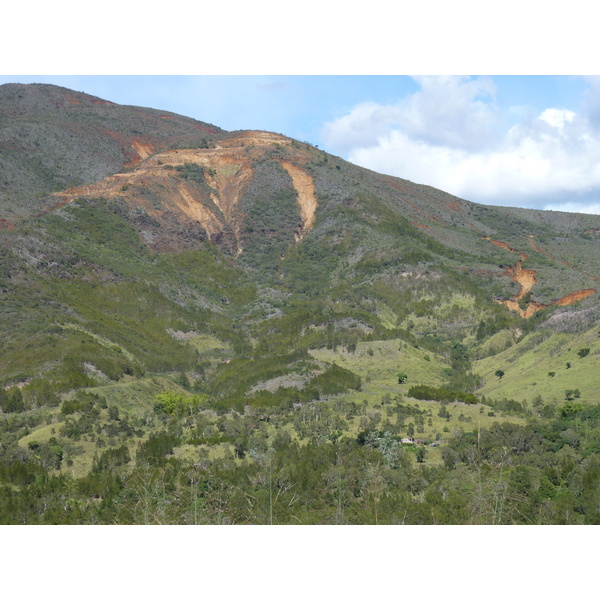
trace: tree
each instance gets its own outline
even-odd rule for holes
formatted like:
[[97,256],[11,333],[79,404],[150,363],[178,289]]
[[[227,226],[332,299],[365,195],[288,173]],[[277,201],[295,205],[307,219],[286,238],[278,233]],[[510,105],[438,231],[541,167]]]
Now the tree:
[[397,376],[398,378],[398,383],[401,384],[405,383],[406,382],[408,377],[407,374],[406,374],[402,372],[398,372]]
[[581,348],[577,353],[580,358],[583,358],[589,354],[590,350],[590,348]]
[[178,376],[177,380],[177,384],[186,389],[190,389],[190,383],[188,378],[185,372],[181,371]]
[[442,405],[437,413],[439,417],[443,418],[450,419],[451,415],[450,413],[444,405]]
[[21,391],[17,386],[10,396],[4,393],[0,399],[2,410],[7,413],[19,413],[24,411],[25,407],[23,401],[23,396]]
[[496,376],[501,380],[505,374],[505,373],[503,370],[499,369],[495,371],[495,376]]

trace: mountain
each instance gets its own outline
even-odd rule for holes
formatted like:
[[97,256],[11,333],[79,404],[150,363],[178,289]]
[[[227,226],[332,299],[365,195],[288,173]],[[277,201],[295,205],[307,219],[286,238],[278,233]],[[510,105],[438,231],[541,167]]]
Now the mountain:
[[10,221],[22,219],[52,207],[49,192],[96,181],[125,168],[132,168],[154,151],[188,140],[191,145],[220,131],[219,128],[174,114],[152,109],[119,106],[111,102],[51,85],[34,85],[9,84],[0,86],[0,167],[2,175],[0,194],[6,226],[10,227]]
[[[400,444],[406,436],[433,443],[426,462],[434,469],[468,462],[469,426],[490,431],[490,457],[498,447],[499,433],[518,437],[532,419],[582,419],[598,398],[600,216],[487,206],[472,203],[427,186],[370,171],[280,134],[258,131],[225,131],[216,126],[154,109],[121,106],[54,85],[0,85],[0,332],[0,403],[4,411],[2,475],[9,488],[31,477],[76,477],[88,509],[103,519],[139,520],[139,514],[127,517],[92,491],[93,483],[121,472],[121,491],[135,489],[136,478],[153,477],[146,469],[201,468],[229,486],[247,470],[261,470],[271,450],[286,464],[303,464],[302,452],[338,452],[345,439],[348,453],[373,451],[394,472],[424,465],[423,445]],[[578,450],[595,447],[594,436],[574,438],[572,423],[562,443]],[[225,522],[260,522],[261,516],[243,517],[228,508]],[[446,522],[473,522],[475,507],[466,515],[452,514]],[[219,520],[211,498],[204,522]],[[230,480],[220,472],[234,464],[239,468]],[[312,523],[307,495],[301,519]],[[74,511],[69,522],[85,522],[86,515]],[[414,522],[427,520],[411,508]],[[164,516],[178,523],[191,517]],[[33,522],[27,511],[20,521]]]

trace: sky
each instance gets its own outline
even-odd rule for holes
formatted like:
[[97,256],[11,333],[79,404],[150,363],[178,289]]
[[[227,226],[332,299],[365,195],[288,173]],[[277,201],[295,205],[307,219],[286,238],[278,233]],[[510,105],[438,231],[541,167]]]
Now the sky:
[[226,130],[257,129],[273,131],[301,140],[369,169],[430,185],[471,201],[489,204],[600,214],[600,76],[451,76],[306,75],[106,76],[29,76],[0,76],[0,82],[51,83],[86,92],[117,103],[158,108],[212,123]]

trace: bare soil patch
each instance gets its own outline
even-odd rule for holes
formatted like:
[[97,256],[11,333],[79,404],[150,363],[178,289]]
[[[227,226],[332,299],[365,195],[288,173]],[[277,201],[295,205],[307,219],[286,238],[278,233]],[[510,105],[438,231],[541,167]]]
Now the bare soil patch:
[[[500,303],[503,304],[512,311],[519,313],[522,318],[529,318],[539,311],[552,305],[567,306],[586,298],[597,291],[594,289],[589,289],[576,291],[547,304],[531,301],[524,309],[519,303],[526,295],[530,293],[537,282],[535,275],[536,271],[529,269],[523,269],[522,264],[527,258],[526,254],[509,246],[505,242],[483,238],[495,245],[509,251],[520,255],[520,260],[516,262],[514,266],[510,267],[505,267],[505,274],[518,283],[521,287],[519,293],[510,300],[496,300]],[[530,239],[530,243],[535,250],[552,259],[554,258],[545,253]]]

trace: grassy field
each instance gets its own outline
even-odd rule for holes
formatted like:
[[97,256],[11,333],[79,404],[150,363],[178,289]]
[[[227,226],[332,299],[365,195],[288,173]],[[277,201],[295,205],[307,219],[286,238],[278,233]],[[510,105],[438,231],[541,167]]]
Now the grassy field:
[[[448,382],[443,370],[449,366],[444,357],[415,348],[398,339],[358,343],[355,352],[351,353],[344,349],[332,350],[322,349],[310,351],[311,355],[318,360],[335,363],[360,375],[363,382],[362,390],[346,394],[341,398],[361,404],[367,403],[373,417],[379,411],[385,412],[385,404],[399,395],[405,405],[423,411],[422,431],[417,430],[417,422],[411,418],[406,420],[405,431],[411,422],[415,427],[414,438],[426,440],[444,440],[455,434],[458,429],[469,431],[479,427],[488,428],[496,422],[525,423],[524,417],[494,411],[488,406],[455,402],[445,405],[446,416],[440,416],[441,404],[435,401],[418,400],[408,397],[408,391],[411,385],[424,384],[441,387]],[[345,435],[356,436],[364,425],[360,418],[355,418]],[[440,461],[439,448],[429,448],[427,460],[435,464]],[[396,376],[399,370],[408,374],[408,382],[399,385]]]
[[[600,328],[595,328],[584,334],[550,333],[541,332],[527,337],[521,342],[496,355],[477,361],[474,366],[474,372],[482,376],[485,385],[477,391],[492,399],[510,398],[521,402],[525,400],[530,403],[540,395],[545,402],[562,403],[565,399],[565,391],[579,389],[581,396],[579,401],[587,404],[600,401]],[[583,348],[590,348],[588,356],[580,357],[577,353]],[[501,379],[494,374],[498,370],[503,370],[505,374]]]
[[[83,477],[89,472],[95,455],[100,452],[95,444],[85,437],[77,441],[70,441],[60,437],[60,444],[69,462],[62,467],[63,471],[71,473],[75,477]],[[21,448],[26,449],[30,447],[30,444],[47,444],[53,439],[59,438],[58,433],[61,427],[61,423],[57,422],[56,422],[37,428],[29,434],[20,439],[18,443]],[[129,443],[130,451],[133,455],[134,440]]]
[[[442,370],[449,366],[443,357],[430,352],[417,349],[400,340],[394,339],[371,342],[358,342],[355,352],[349,352],[345,349],[339,348],[335,350],[324,349],[310,350],[310,354],[316,359],[339,365],[356,373],[362,378],[364,389],[373,396],[389,393],[397,394],[408,386],[423,383],[430,385],[441,385],[446,381]],[[408,375],[407,382],[402,386],[398,386],[397,375],[400,370]]]
[[153,410],[152,402],[157,394],[166,391],[185,392],[182,388],[166,377],[148,377],[148,378],[125,381],[109,385],[87,388],[87,392],[103,397],[109,406],[115,406],[121,411],[132,417],[142,418]]

